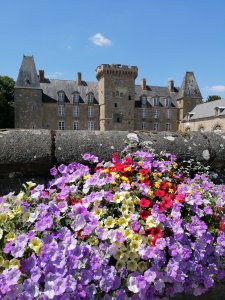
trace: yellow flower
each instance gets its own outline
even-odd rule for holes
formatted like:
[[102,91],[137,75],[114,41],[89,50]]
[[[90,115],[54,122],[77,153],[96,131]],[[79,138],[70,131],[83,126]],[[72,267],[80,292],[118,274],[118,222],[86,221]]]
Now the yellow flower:
[[131,229],[127,228],[128,229],[125,229],[123,233],[126,239],[127,238],[131,238],[133,235],[133,231]]
[[129,180],[127,177],[123,176],[122,175],[121,180],[124,182],[122,183],[126,183],[130,181]]
[[108,173],[109,169],[108,168],[106,169],[101,170],[101,173]]
[[155,180],[158,178],[157,174],[154,172],[152,174]]
[[9,211],[8,214],[9,218],[12,219],[15,217],[15,213],[13,211]]
[[8,269],[10,265],[10,264],[9,260],[5,260],[3,263],[3,268]]
[[90,178],[92,176],[90,174],[88,175],[83,176],[84,180],[86,180]]
[[88,243],[91,245],[96,246],[100,243],[99,242],[97,238],[98,237],[93,236],[88,239]]
[[124,227],[126,227],[128,224],[127,218],[126,220],[124,217],[120,217],[122,218],[119,218],[117,223],[121,226]]
[[168,191],[171,195],[174,191],[174,190],[170,188]]
[[151,228],[156,226],[157,225],[154,221],[152,216],[149,216],[146,220],[146,224],[148,228]]
[[17,206],[14,208],[13,207],[13,212],[16,214],[20,214],[21,212],[21,207]]
[[135,260],[131,260],[127,262],[127,270],[132,271],[136,271],[137,269],[137,262]]
[[129,250],[127,253],[128,257],[132,260],[133,260],[139,257],[139,256],[136,252]]
[[0,266],[3,266],[4,262],[4,259],[1,255],[0,257]]
[[131,171],[131,167],[127,167],[124,169],[126,172],[130,172]]
[[5,237],[6,241],[11,241],[15,240],[15,233],[12,231],[8,233]]
[[102,209],[100,208],[96,208],[93,210],[93,214],[96,216],[99,216],[100,217],[102,213]]
[[122,204],[121,208],[120,209],[121,212],[124,213],[128,211],[128,207],[127,204]]
[[160,177],[162,176],[162,173],[159,173],[157,174],[159,178]]
[[110,216],[108,217],[104,220],[104,223],[106,228],[110,228],[114,227],[115,223],[115,221],[113,217]]
[[142,261],[138,263],[138,268],[137,268],[140,273],[142,273],[147,270],[148,266],[148,264],[146,262]]
[[26,184],[28,188],[29,189],[30,189],[36,185],[37,184],[31,181],[27,182],[26,183]]
[[177,163],[174,163],[173,166],[174,169],[176,169],[178,165]]
[[139,160],[138,165],[142,165],[143,161],[140,161]]
[[14,259],[11,259],[9,263],[10,267],[19,268],[20,266],[20,261],[18,259],[12,258]]
[[40,251],[43,246],[43,244],[41,240],[42,239],[40,239],[36,237],[34,238],[30,241],[29,246],[32,250],[34,250],[35,253],[40,254]]
[[116,269],[119,270],[123,268],[125,264],[125,262],[121,260],[118,260],[116,264]]
[[117,179],[119,179],[120,178],[120,174],[116,174],[115,177]]
[[130,245],[130,249],[135,252],[138,251],[139,246],[139,242],[137,241],[131,241]]
[[153,190],[150,190],[148,193],[149,196],[152,196],[154,194]]
[[6,214],[1,214],[0,217],[0,222],[4,222],[3,223],[7,221],[7,217],[8,218]]
[[22,191],[17,195],[17,199],[22,200],[24,197],[25,193]]
[[154,183],[155,187],[158,188],[160,187],[160,181],[159,183],[158,181]]
[[114,258],[118,260],[122,258],[123,254],[123,251],[119,249],[118,249],[116,253],[114,254]]

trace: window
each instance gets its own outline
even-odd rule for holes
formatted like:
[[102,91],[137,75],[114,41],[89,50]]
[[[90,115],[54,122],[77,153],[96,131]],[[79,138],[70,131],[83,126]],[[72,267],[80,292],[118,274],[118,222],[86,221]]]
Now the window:
[[166,123],[166,131],[171,131],[171,124],[170,123]]
[[159,130],[159,124],[158,123],[154,123],[154,130],[157,131]]
[[65,93],[63,92],[59,92],[58,95],[58,101],[60,102],[64,102],[65,100]]
[[116,97],[119,97],[119,91],[116,91]]
[[121,91],[120,96],[121,97],[123,97],[123,93]]
[[37,108],[37,104],[36,103],[32,103],[32,107],[31,108],[32,112],[36,112]]
[[93,106],[88,106],[88,117],[93,117],[94,113],[93,115]]
[[160,110],[156,109],[154,111],[154,119],[158,119],[159,117],[159,111]]
[[142,122],[142,130],[145,130],[147,126],[145,125],[147,125],[146,122]]
[[90,131],[94,130],[94,122],[92,121],[88,121],[88,130],[92,130]]
[[171,101],[170,97],[166,97],[168,98],[165,98],[165,106],[169,107],[171,105]]
[[167,119],[170,120],[171,118],[171,110],[169,109],[167,109]]
[[64,116],[65,114],[65,110],[64,105],[58,105],[58,116]]
[[88,96],[88,102],[89,104],[93,103],[94,99],[94,97],[92,93],[89,93]]
[[116,108],[117,107],[117,103],[114,103],[114,107]]
[[141,111],[141,118],[146,118],[147,116],[147,112],[146,108],[142,108]]
[[64,121],[60,121],[59,120],[58,125],[59,130],[64,130],[65,128]]
[[205,130],[204,126],[200,126],[199,129],[200,132],[204,132]]
[[75,117],[79,117],[79,106],[77,105],[75,106],[73,106],[73,116]]
[[156,95],[156,97],[154,97],[154,101],[152,102],[154,102],[154,106],[158,106],[159,104],[159,99]]
[[142,96],[141,99],[142,106],[146,106],[147,102],[147,97],[146,96]]
[[131,96],[129,94],[128,99],[128,100],[132,100]]
[[80,97],[79,93],[74,93],[73,96],[73,104],[75,104],[79,103],[79,99]]
[[79,121],[74,121],[73,124],[73,129],[75,130],[79,130]]

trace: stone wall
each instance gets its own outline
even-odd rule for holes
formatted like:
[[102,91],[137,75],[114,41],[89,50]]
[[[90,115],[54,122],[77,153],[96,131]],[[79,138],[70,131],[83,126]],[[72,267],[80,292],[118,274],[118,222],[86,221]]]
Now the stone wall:
[[[101,160],[106,160],[110,159],[112,153],[117,150],[121,151],[128,140],[127,136],[129,132],[125,131],[110,131],[106,132],[100,131],[60,131],[38,130],[0,130],[0,195],[12,191],[17,191],[22,182],[32,179],[39,182],[45,181],[49,176],[49,170],[51,166],[74,161],[81,162],[81,153],[90,152],[98,156]],[[214,171],[223,176],[225,168],[225,134],[207,133],[192,132],[188,134],[161,132],[156,133],[155,132],[136,132],[140,141],[149,141],[156,151],[166,150],[177,155],[178,160],[183,161],[191,158],[205,165],[210,165]]]

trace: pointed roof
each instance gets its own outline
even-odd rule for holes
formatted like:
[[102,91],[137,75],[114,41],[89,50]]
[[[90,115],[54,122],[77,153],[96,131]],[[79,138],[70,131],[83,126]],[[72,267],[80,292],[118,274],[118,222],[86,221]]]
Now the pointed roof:
[[195,73],[188,71],[190,72],[186,72],[181,87],[177,96],[177,100],[183,98],[198,98],[202,99],[202,96],[196,80],[194,74]]
[[25,56],[24,54],[23,59],[23,60],[20,68],[18,77],[16,83],[15,87],[38,88],[40,88],[40,83],[38,77],[36,68],[33,56]]

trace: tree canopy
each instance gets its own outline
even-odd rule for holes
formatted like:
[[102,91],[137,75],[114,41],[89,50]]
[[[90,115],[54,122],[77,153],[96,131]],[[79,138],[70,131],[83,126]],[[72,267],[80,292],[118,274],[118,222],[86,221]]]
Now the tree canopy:
[[11,78],[7,76],[0,76],[0,128],[13,128],[14,126],[14,89],[15,81]]
[[208,95],[206,102],[211,102],[212,101],[219,100],[222,98],[220,96],[216,95],[210,95],[209,97]]

